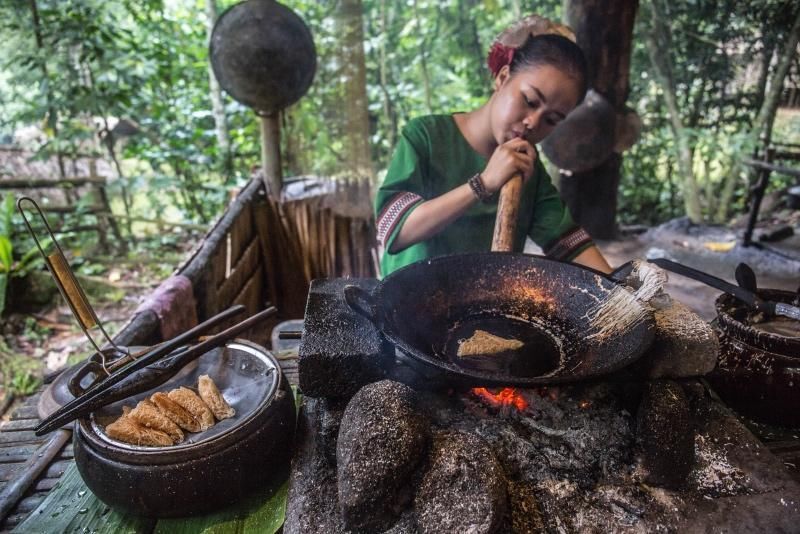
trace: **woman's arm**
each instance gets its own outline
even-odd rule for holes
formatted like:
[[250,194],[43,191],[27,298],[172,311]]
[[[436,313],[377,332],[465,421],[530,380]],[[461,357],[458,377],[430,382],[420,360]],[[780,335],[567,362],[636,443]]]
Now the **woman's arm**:
[[421,203],[407,217],[390,247],[389,252],[396,253],[416,243],[429,239],[443,230],[447,226],[467,212],[469,208],[478,201],[467,182],[440,196]]
[[575,263],[589,267],[607,274],[611,273],[613,269],[610,266],[598,248],[593,245],[582,252],[572,260]]
[[[389,253],[397,253],[414,244],[431,238],[467,212],[478,200],[467,182],[435,198],[422,203],[413,210],[403,224],[389,249]],[[515,173],[520,172],[527,179],[531,176],[536,155],[535,149],[523,138],[514,138],[501,145],[494,151],[481,175],[481,180],[488,194],[495,194]]]

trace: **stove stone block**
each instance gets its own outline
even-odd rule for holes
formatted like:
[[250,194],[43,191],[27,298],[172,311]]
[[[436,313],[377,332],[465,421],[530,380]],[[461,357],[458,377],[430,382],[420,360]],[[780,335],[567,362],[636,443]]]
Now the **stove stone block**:
[[655,338],[650,348],[640,359],[633,364],[626,370],[643,379],[682,378],[696,377],[706,375],[715,368],[720,350],[719,342],[712,326],[683,304],[671,298],[668,304],[656,309],[654,315],[656,326]]
[[369,320],[352,310],[343,299],[343,288],[348,285],[355,285],[366,290],[372,290],[378,283],[375,279],[337,279],[319,279],[312,281],[305,313],[303,332],[299,349],[299,386],[304,395],[312,397],[350,397],[364,385],[383,379],[385,375],[383,360],[393,351],[378,330]]

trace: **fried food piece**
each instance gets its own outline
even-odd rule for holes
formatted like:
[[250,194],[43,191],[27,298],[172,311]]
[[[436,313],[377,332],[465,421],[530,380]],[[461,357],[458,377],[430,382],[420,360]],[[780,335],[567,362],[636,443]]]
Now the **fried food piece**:
[[165,433],[155,429],[146,427],[140,424],[132,418],[127,416],[122,416],[114,422],[106,426],[105,433],[111,438],[120,441],[140,446],[149,446],[154,447],[169,446],[173,445],[173,441],[171,437]]
[[133,409],[129,406],[126,405],[122,407],[123,416],[125,416],[129,415],[132,410]]
[[221,420],[235,416],[235,410],[229,405],[220,392],[213,380],[207,375],[201,375],[198,380],[198,389],[200,397],[211,410],[217,420]]
[[157,392],[150,397],[150,401],[168,418],[184,430],[188,432],[198,432],[202,429],[199,421],[188,411],[182,406],[173,400],[169,398],[168,394],[163,392]]
[[202,430],[206,430],[215,424],[213,413],[198,395],[191,390],[185,387],[181,387],[168,392],[169,398],[180,405],[193,415],[199,423]]
[[180,428],[152,403],[148,400],[142,400],[127,416],[133,419],[140,424],[146,427],[161,431],[170,436],[174,443],[179,443],[183,441],[184,435]]
[[457,357],[489,356],[521,348],[525,343],[515,339],[507,339],[494,335],[482,330],[476,330],[472,336],[466,340],[460,341],[457,353]]

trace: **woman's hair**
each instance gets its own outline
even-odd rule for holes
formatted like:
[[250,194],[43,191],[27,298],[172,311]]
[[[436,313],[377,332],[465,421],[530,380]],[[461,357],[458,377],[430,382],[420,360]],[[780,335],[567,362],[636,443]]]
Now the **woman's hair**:
[[576,80],[579,86],[579,102],[583,99],[588,88],[588,71],[586,59],[582,51],[578,45],[569,39],[560,35],[552,34],[543,34],[535,36],[529,36],[523,44],[515,49],[509,70],[512,74],[523,69],[544,65],[548,65],[557,68]]

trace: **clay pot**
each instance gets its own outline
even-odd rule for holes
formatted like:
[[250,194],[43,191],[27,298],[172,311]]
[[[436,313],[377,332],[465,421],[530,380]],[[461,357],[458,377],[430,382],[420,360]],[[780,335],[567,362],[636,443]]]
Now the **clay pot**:
[[[800,426],[800,338],[772,334],[753,327],[748,320],[749,311],[746,305],[724,293],[716,300],[717,318],[714,325],[720,337],[720,353],[718,366],[707,378],[722,399],[735,410],[760,422],[791,427]],[[798,295],[792,292],[766,289],[757,292],[764,299],[797,305]]]
[[[238,340],[200,357],[196,368],[149,392],[109,406],[76,423],[74,433],[75,458],[79,472],[91,491],[109,506],[124,512],[151,517],[176,517],[208,512],[238,501],[253,490],[277,484],[287,476],[295,428],[295,403],[289,384],[283,377],[274,356],[258,345]],[[186,442],[169,447],[141,447],[117,442],[104,435],[103,426],[120,415],[123,405],[131,406],[156,391],[164,391],[183,385],[193,385],[200,374],[210,374],[236,412],[234,418],[222,420],[205,432],[187,435]]]

